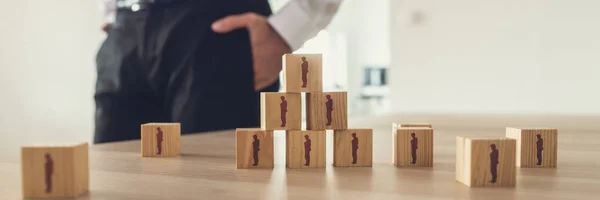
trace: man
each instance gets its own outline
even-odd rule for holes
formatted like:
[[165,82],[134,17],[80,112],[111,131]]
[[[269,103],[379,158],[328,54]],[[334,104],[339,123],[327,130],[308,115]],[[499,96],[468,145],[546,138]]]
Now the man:
[[411,142],[410,140],[411,146],[411,155],[412,159],[411,164],[416,164],[417,156],[418,143],[418,139],[415,134],[416,133],[411,133]]
[[160,127],[157,127],[157,135],[156,133],[157,139],[157,155],[161,155],[162,149],[163,133]]
[[542,159],[543,143],[543,139],[542,139],[540,134],[535,135],[537,136],[536,148],[537,150],[537,161],[536,165],[541,165],[542,163]]
[[309,166],[310,164],[310,158],[311,144],[311,140],[308,135],[306,135],[304,136],[306,141],[304,142],[305,154],[305,166]]
[[491,166],[490,167],[492,179],[490,182],[492,183],[496,183],[497,179],[497,165],[499,164],[498,149],[496,149],[496,145],[495,144],[491,144],[490,147],[491,148],[490,159]]
[[107,23],[102,27],[108,34],[97,55],[97,78],[95,98],[96,106],[94,143],[139,139],[139,125],[148,122],[180,122],[182,134],[240,127],[254,127],[259,125],[260,118],[259,101],[261,92],[274,92],[279,90],[279,76],[282,55],[299,49],[302,44],[328,25],[336,12],[341,0],[292,0],[273,16],[267,0],[102,0],[106,6]]
[[254,140],[252,144],[253,148],[253,159],[254,161],[253,166],[257,166],[258,165],[259,157],[258,153],[260,150],[260,141],[257,136],[258,135],[253,135],[253,138]]
[[302,56],[304,57],[301,58],[303,62],[302,62],[301,66],[302,72],[302,79],[303,85],[300,87],[305,88],[307,87],[307,83],[308,67],[308,61],[306,61],[306,57]]
[[357,133],[352,133],[352,136],[353,138],[351,142],[352,146],[352,155],[353,159],[352,164],[357,164],[357,152],[359,147],[358,146],[358,142],[359,142],[357,137],[356,134]]
[[45,167],[44,165],[45,171],[45,180],[46,188],[45,192],[47,193],[51,193],[52,191],[52,184],[53,166],[53,160],[50,155],[51,154],[46,153],[45,156]]
[[281,123],[281,127],[285,127],[286,126],[286,122],[287,104],[287,99],[286,101],[285,96],[281,96],[280,111]]
[[333,104],[333,100],[332,100],[330,95],[326,95],[327,100],[326,103],[326,109],[327,111],[326,115],[327,121],[326,126],[330,126],[332,122],[332,118]]

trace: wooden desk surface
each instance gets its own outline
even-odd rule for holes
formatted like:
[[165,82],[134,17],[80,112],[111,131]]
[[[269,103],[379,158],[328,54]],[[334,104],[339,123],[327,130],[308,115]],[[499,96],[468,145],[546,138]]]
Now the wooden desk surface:
[[[369,121],[355,120],[349,125],[358,128],[374,125],[374,166],[370,168],[339,168],[328,165],[326,169],[285,169],[285,138],[283,132],[275,132],[275,169],[235,169],[234,131],[225,131],[182,136],[182,156],[174,158],[141,158],[140,153],[140,141],[132,141],[90,146],[91,181],[89,194],[78,199],[299,199],[303,200],[310,199],[457,199],[597,199],[600,194],[600,142],[599,125],[577,126],[577,119],[558,120],[553,118],[545,121],[554,123],[559,130],[558,169],[517,169],[517,186],[513,188],[469,188],[455,181],[455,135],[475,135],[488,136],[504,134],[504,124],[502,118],[493,118],[501,121],[495,124],[468,126],[472,122],[484,120],[478,117],[468,120],[420,118],[432,123],[435,130],[434,168],[396,168],[392,164],[391,122],[407,122],[404,117]],[[0,199],[21,199],[21,180],[18,148],[0,151]],[[328,160],[332,157],[331,132],[328,132]],[[533,122],[514,125],[532,125],[545,124],[543,119],[536,118]]]

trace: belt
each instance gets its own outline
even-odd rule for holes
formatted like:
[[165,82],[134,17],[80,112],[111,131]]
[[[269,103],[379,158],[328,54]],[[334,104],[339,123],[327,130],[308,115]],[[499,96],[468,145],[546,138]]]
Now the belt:
[[137,11],[146,10],[155,5],[167,4],[176,2],[178,0],[119,0],[115,3],[117,4],[117,9],[122,10],[126,10],[135,12]]

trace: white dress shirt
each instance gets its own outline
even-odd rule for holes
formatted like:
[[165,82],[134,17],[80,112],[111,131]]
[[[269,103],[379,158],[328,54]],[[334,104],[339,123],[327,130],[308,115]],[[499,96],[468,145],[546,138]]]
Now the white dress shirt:
[[[268,18],[268,21],[271,25],[287,43],[293,51],[299,49],[306,41],[315,36],[330,23],[333,17],[337,12],[342,0],[290,0],[283,8],[276,12]],[[108,23],[114,22],[116,10],[116,0],[101,0],[101,7],[104,12],[105,21]]]

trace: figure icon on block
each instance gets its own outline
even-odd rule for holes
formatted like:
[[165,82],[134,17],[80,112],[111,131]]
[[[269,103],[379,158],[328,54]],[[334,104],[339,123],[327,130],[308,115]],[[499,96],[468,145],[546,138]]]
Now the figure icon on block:
[[302,61],[303,61],[301,66],[302,70],[302,81],[303,83],[301,87],[304,88],[308,87],[307,86],[307,76],[309,71],[308,70],[308,61],[306,61],[306,57],[301,57]]
[[309,166],[310,164],[310,158],[311,144],[311,140],[308,135],[306,135],[304,136],[306,141],[304,142],[305,154],[305,166]]
[[541,165],[542,163],[542,159],[543,143],[543,139],[540,134],[537,134],[537,140],[536,144],[537,148],[537,161],[536,165]]
[[491,144],[490,146],[491,150],[490,157],[490,164],[491,164],[490,168],[492,179],[490,182],[492,183],[496,183],[497,179],[497,167],[499,163],[499,155],[498,149],[497,149],[495,144]]
[[416,164],[417,156],[418,143],[418,139],[415,134],[416,133],[411,133],[411,155],[412,159],[411,164]]
[[353,138],[351,142],[352,146],[352,157],[353,159],[352,164],[357,164],[357,152],[359,147],[358,145],[359,141],[356,135],[356,133],[352,133],[352,136]]
[[258,153],[260,150],[260,141],[257,136],[258,135],[253,135],[253,138],[254,140],[252,144],[253,148],[253,159],[254,161],[253,166],[257,166],[259,159],[258,161],[259,156]]
[[157,127],[157,135],[156,133],[157,141],[157,155],[161,155],[162,149],[163,133],[160,127]]
[[286,126],[286,122],[287,104],[287,99],[286,101],[285,96],[281,96],[280,110],[281,120],[281,127],[285,127]]
[[327,95],[326,98],[327,98],[326,107],[327,112],[326,114],[327,120],[327,124],[325,125],[329,126],[331,125],[332,119],[333,104],[333,100],[332,100],[330,95]]
[[53,160],[50,155],[51,154],[46,153],[45,156],[45,167],[44,165],[45,171],[45,177],[46,193],[51,193],[52,191],[52,184],[53,166]]

